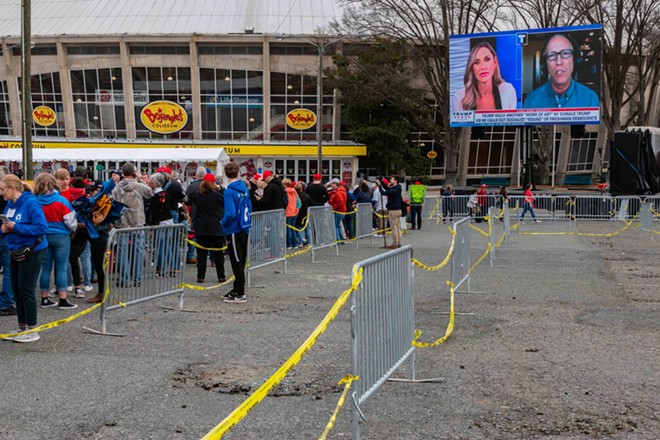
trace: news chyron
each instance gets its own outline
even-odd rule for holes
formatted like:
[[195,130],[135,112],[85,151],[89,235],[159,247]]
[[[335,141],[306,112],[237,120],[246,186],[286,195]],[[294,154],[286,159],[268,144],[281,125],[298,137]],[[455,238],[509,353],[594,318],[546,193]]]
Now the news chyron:
[[600,124],[602,40],[602,25],[587,25],[583,26],[511,31],[451,36],[449,50],[450,80],[450,127],[491,126],[552,125],[575,125]]

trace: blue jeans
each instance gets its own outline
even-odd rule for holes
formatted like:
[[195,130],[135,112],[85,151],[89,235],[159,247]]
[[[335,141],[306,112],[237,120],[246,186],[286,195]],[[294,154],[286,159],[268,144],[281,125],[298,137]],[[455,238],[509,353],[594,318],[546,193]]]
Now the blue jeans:
[[117,252],[115,258],[117,258],[117,268],[118,268],[121,287],[130,287],[141,283],[142,272],[144,263],[144,236],[142,231],[135,231],[128,233],[121,233],[118,241]]
[[67,270],[69,263],[69,256],[71,245],[71,240],[69,235],[57,234],[48,234],[46,237],[48,244],[43,262],[39,284],[41,292],[48,291],[50,284],[50,276],[54,265],[55,271],[55,285],[58,292],[66,292],[67,282]]
[[82,267],[83,277],[83,284],[86,286],[91,285],[92,271],[93,269],[91,259],[91,249],[89,241],[88,241],[85,246],[80,258],[81,263]]
[[[286,237],[287,247],[296,247],[298,244],[298,232],[294,230],[287,226],[287,230]],[[292,216],[290,217],[286,217],[286,225],[295,227],[296,220],[297,216]]]
[[10,271],[10,258],[8,249],[3,239],[0,239],[0,264],[3,268],[2,285],[0,292],[0,309],[5,309],[14,306],[14,295],[11,282]]
[[529,202],[524,202],[524,205],[523,210],[520,217],[520,220],[522,220],[527,212],[529,211],[530,212],[533,219],[536,220],[536,218],[534,210],[532,206]]
[[[187,247],[186,260],[192,260],[196,258],[196,247],[191,244],[187,243]],[[189,232],[191,230],[187,220],[185,220],[181,223],[186,226],[186,231]]]
[[342,229],[341,224],[342,226],[342,221],[344,217],[344,214],[333,213],[335,222],[336,233],[336,237],[337,241],[341,241],[344,240]]

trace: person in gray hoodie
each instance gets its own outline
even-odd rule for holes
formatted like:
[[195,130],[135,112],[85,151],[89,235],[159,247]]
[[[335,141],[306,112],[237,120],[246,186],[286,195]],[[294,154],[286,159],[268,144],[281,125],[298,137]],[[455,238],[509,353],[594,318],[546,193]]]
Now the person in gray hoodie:
[[[154,194],[153,190],[145,183],[137,179],[136,167],[131,163],[125,163],[121,169],[123,178],[112,191],[112,198],[126,206],[124,213],[120,219],[115,223],[115,227],[119,229],[124,228],[141,227],[145,225],[146,219],[144,205],[144,199],[151,199]],[[140,287],[144,255],[144,236],[142,230],[129,233],[123,233],[119,235],[117,254],[119,277],[118,287]]]

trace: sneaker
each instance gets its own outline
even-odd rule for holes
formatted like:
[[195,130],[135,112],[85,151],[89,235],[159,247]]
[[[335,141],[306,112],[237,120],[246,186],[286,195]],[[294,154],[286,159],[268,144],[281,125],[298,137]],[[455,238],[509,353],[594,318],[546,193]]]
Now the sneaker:
[[68,299],[64,298],[66,299],[61,299],[59,300],[58,309],[63,310],[69,310],[76,309],[78,306],[69,302]]
[[66,290],[70,292],[73,291],[74,287],[75,286],[67,286]]
[[42,298],[40,306],[42,308],[48,308],[57,306],[58,304],[50,299],[51,298]]
[[41,339],[37,332],[33,332],[35,333],[31,333],[17,336],[11,339],[15,342],[20,343],[24,343],[35,342]]
[[88,292],[93,290],[93,286],[91,285],[85,285],[84,290],[84,291]]
[[76,288],[75,295],[76,298],[84,298],[85,296],[85,290],[81,288]]
[[12,305],[13,306],[8,306],[10,307],[0,309],[0,316],[12,316],[17,314],[17,312],[16,308]]
[[224,302],[229,303],[245,303],[246,301],[246,296],[244,295],[238,295],[234,296],[231,296],[227,298],[224,299]]
[[54,298],[57,297],[57,288],[51,288],[48,293],[48,297]]
[[[13,334],[18,334],[26,330],[17,329],[8,333]],[[12,337],[7,337],[3,338],[3,339],[8,341],[12,341],[19,336],[14,336]]]
[[226,299],[233,298],[235,296],[235,292],[232,290],[223,295],[221,297],[226,300]]
[[535,220],[536,223],[541,223],[541,220]]

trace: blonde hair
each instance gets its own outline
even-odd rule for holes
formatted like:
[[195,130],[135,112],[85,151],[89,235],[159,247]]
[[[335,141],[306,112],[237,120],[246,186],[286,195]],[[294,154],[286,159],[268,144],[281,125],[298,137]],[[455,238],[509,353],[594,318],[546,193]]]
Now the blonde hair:
[[282,184],[286,189],[286,187],[290,187],[292,186],[292,182],[291,179],[287,178],[285,178],[282,180]]
[[61,179],[66,179],[70,178],[70,174],[68,170],[64,168],[59,168],[55,173],[55,178],[58,179],[63,180]]
[[57,187],[57,182],[54,176],[48,173],[41,173],[35,178],[34,185],[34,194],[37,195],[43,194],[47,194],[58,188]]
[[30,191],[30,187],[19,179],[18,177],[12,174],[4,176],[0,181],[0,183],[3,183],[5,187],[9,187],[21,193],[25,191]]
[[496,63],[492,79],[493,85],[496,87],[500,85],[504,81],[501,75],[497,54],[491,44],[486,41],[482,41],[473,47],[469,55],[464,75],[465,95],[462,100],[461,103],[464,110],[475,110],[477,105],[477,95],[476,80],[474,76],[473,68],[478,50],[484,48],[488,49],[491,53]]

